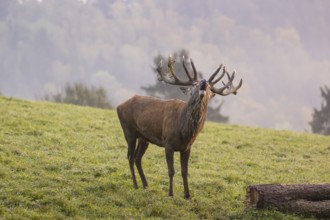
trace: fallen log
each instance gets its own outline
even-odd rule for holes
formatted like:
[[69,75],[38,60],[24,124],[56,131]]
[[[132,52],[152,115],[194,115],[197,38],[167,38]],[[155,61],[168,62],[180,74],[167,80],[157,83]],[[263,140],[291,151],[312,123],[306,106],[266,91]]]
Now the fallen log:
[[246,188],[246,193],[247,193],[245,202],[247,207],[253,207],[259,209],[275,209],[279,211],[289,213],[293,213],[305,215],[310,215],[323,218],[330,217],[330,184],[298,184],[292,185],[270,184],[264,184],[262,185],[251,185]]

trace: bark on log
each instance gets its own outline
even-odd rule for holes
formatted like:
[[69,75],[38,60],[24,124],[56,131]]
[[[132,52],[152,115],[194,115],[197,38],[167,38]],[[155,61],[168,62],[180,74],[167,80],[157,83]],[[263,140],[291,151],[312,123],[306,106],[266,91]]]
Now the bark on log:
[[256,185],[248,186],[246,190],[247,193],[246,198],[246,205],[249,207],[254,207],[258,209],[275,209],[283,212],[300,214],[305,215],[312,215],[318,217],[324,218],[330,217],[330,184],[302,184],[292,185],[270,184],[266,184],[262,185]]

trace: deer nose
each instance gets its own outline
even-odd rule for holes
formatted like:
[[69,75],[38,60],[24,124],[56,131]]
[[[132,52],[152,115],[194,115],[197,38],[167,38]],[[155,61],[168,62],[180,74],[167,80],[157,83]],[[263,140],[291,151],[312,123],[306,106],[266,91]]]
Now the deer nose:
[[206,89],[207,83],[208,82],[204,79],[200,81],[200,90],[201,90],[205,91]]

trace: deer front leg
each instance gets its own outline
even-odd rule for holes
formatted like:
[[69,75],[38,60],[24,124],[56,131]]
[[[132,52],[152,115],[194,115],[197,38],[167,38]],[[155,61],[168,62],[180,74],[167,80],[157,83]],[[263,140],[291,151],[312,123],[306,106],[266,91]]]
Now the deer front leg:
[[182,176],[183,180],[184,188],[184,198],[186,199],[190,199],[189,187],[188,184],[188,162],[190,155],[190,150],[188,150],[180,153],[181,171]]
[[174,166],[174,151],[171,149],[165,149],[167,165],[168,165],[169,184],[169,191],[168,195],[171,196],[173,196],[173,177],[175,173]]

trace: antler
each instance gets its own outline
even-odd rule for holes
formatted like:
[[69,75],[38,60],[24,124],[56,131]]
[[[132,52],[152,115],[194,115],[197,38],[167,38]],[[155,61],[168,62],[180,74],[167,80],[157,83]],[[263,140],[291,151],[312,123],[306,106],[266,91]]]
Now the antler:
[[[212,92],[223,96],[228,96],[226,95],[232,94],[236,95],[237,94],[237,90],[241,87],[243,82],[241,78],[240,83],[236,86],[233,85],[233,81],[235,77],[235,73],[236,73],[234,70],[231,76],[229,74],[226,70],[225,65],[223,68],[223,72],[215,81],[214,79],[221,69],[223,65],[221,64],[217,70],[211,76],[208,81],[211,86],[211,90]],[[224,86],[218,89],[213,86],[223,78],[225,74],[227,75],[228,79],[228,81],[226,85],[222,80],[222,82]]]
[[165,73],[163,72],[163,68],[162,59],[160,62],[156,70],[159,74],[160,78],[158,79],[161,81],[163,81],[169,84],[174,85],[189,86],[195,84],[193,83],[197,81],[197,73],[196,69],[192,60],[190,61],[194,74],[192,79],[192,77],[189,73],[185,64],[184,58],[184,56],[182,61],[185,72],[189,79],[186,81],[185,81],[181,79],[175,74],[174,70],[173,65],[175,62],[175,60],[170,57],[169,56],[168,63],[168,67],[170,71],[170,73]]

